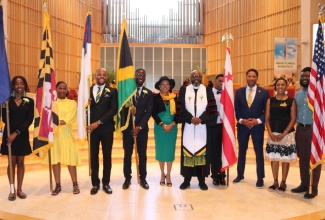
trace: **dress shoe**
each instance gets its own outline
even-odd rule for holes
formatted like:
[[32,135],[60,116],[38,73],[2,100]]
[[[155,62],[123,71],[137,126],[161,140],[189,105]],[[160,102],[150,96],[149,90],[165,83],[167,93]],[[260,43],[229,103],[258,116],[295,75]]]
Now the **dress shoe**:
[[318,191],[312,190],[312,193],[311,194],[307,191],[304,195],[303,197],[306,199],[311,199],[315,198],[318,194]]
[[183,190],[187,189],[190,185],[190,182],[185,181],[180,185],[180,189]]
[[140,180],[140,186],[145,189],[149,189],[149,186],[146,180]]
[[256,183],[256,187],[258,188],[262,188],[264,185],[264,180],[260,178],[259,178]]
[[15,201],[16,200],[16,196],[14,192],[13,194],[9,194],[8,199],[10,201]]
[[233,183],[238,183],[244,180],[244,177],[241,177],[237,176],[233,181]]
[[21,192],[20,196],[17,192],[17,196],[21,199],[26,199],[27,197],[27,195],[25,193]]
[[90,192],[91,196],[92,195],[98,194],[97,193],[99,189],[99,186],[93,186],[93,187]]
[[208,190],[208,187],[205,182],[201,181],[203,182],[199,182],[199,185],[200,189],[206,191],[204,190]]
[[125,181],[122,186],[123,189],[128,189],[131,184],[131,180],[129,179],[125,179]]
[[225,178],[223,178],[219,179],[219,181],[220,185],[225,186],[226,184]]
[[219,184],[219,179],[213,179],[213,183],[212,181],[213,185],[218,186]]
[[298,193],[307,192],[308,191],[308,187],[307,186],[299,185],[299,186],[293,189],[291,189],[291,192],[294,193]]
[[111,185],[104,185],[103,187],[103,191],[108,194],[112,194],[112,190],[110,186]]

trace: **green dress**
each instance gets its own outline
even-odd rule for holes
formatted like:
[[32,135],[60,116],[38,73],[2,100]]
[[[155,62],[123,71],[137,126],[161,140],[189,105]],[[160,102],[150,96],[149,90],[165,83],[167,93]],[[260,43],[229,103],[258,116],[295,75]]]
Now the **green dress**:
[[[156,145],[156,160],[163,162],[170,162],[174,161],[175,157],[175,152],[177,133],[178,129],[177,128],[177,124],[175,124],[170,132],[164,132],[164,130],[162,126],[161,126],[154,122],[155,147]],[[163,123],[168,124],[172,123],[173,120],[175,116],[170,114],[170,107],[169,105],[165,105],[166,109],[167,110],[159,113],[158,114],[159,118],[161,119]]]

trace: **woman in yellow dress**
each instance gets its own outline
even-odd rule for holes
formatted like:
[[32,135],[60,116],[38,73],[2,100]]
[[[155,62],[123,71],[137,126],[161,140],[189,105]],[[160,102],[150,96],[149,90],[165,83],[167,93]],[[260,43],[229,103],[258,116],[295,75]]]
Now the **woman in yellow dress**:
[[[72,124],[76,121],[77,117],[77,104],[74,100],[70,100],[66,98],[68,94],[67,84],[63,81],[59,81],[56,85],[57,94],[58,98],[58,105],[59,127],[58,133],[54,136],[54,145],[51,149],[51,161],[53,165],[53,170],[56,186],[52,193],[53,196],[58,195],[61,191],[61,179],[60,175],[61,169],[61,164],[67,165],[73,184],[73,194],[79,194],[80,192],[77,180],[77,171],[76,166],[80,164],[80,160],[79,149],[75,138],[72,129]],[[48,157],[46,156],[43,162],[48,164]]]

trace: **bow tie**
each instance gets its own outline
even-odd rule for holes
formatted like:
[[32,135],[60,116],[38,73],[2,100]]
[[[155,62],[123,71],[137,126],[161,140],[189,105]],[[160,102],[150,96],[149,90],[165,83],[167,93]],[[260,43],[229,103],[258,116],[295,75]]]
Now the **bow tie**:
[[221,90],[217,90],[216,94],[221,94],[223,92]]

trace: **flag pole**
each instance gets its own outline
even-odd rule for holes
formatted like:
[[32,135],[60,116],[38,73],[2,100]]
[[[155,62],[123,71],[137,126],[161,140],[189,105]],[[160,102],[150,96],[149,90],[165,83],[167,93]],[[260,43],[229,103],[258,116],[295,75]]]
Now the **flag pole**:
[[48,156],[49,168],[49,172],[50,186],[50,192],[54,191],[53,190],[52,171],[51,156],[51,149],[49,149],[48,152]]
[[313,178],[313,169],[310,169],[310,177],[309,190],[309,194],[312,194],[312,190]]
[[[47,153],[48,153],[48,157],[49,169],[49,173],[50,185],[50,189],[51,193],[53,189],[52,172],[51,156],[51,150],[49,149]],[[47,4],[47,0],[43,0],[43,11],[47,11],[48,9]]]
[[[234,40],[234,38],[232,34],[231,33],[227,33],[223,35],[222,38],[222,42],[226,41],[226,45],[228,49],[229,46],[229,42],[230,40]],[[227,176],[226,174],[227,178],[227,188],[229,185],[229,166],[227,169]]]
[[[14,191],[14,187],[13,172],[12,159],[11,144],[8,144],[8,157],[9,173],[10,190],[11,193],[15,193]],[[6,110],[7,126],[7,138],[10,134],[10,129],[9,112],[9,103],[7,99],[6,102]]]
[[[140,184],[139,168],[139,161],[137,149],[137,138],[138,137],[134,136],[134,152],[136,161],[136,165],[137,177],[138,184]],[[132,113],[133,131],[135,128],[135,117]],[[134,105],[131,105],[131,109],[133,106]]]
[[[91,139],[90,132],[87,132],[88,142],[88,161],[89,171],[89,175],[90,177],[92,172],[91,167],[91,154],[90,141]],[[90,106],[88,102],[87,111],[87,124],[90,125]],[[92,77],[90,73],[90,76],[89,81],[90,81],[89,85],[92,85],[90,84],[92,81]]]

